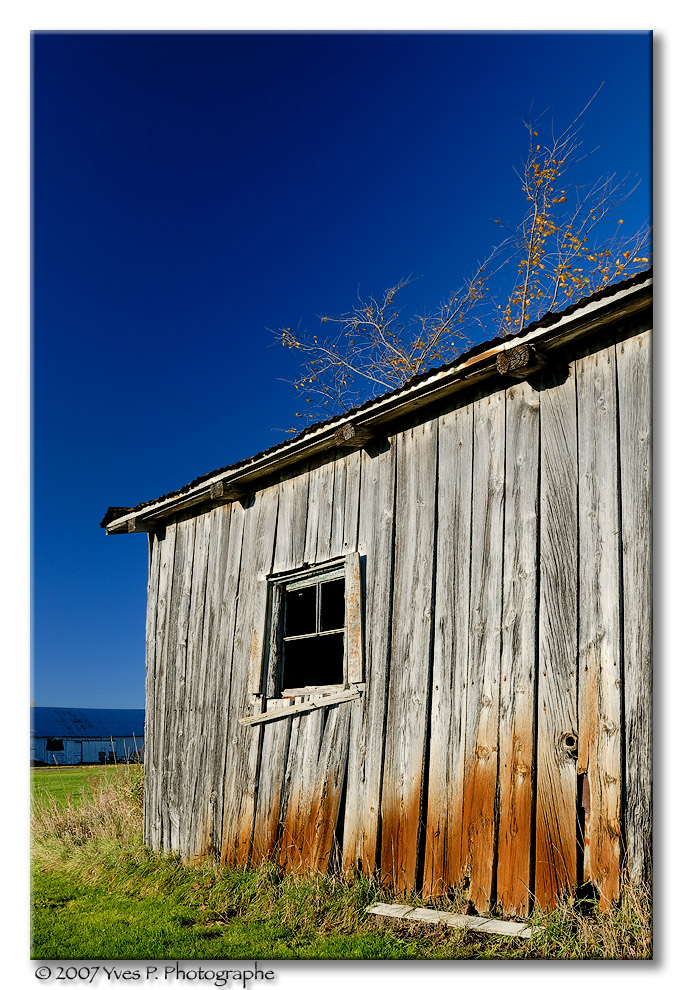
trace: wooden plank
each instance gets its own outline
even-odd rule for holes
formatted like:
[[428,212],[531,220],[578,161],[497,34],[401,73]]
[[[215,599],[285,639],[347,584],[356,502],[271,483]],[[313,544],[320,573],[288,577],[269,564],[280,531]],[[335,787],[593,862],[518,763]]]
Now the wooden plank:
[[[344,555],[358,549],[358,542],[360,499],[361,451],[355,451],[344,458],[346,473],[344,496],[344,512],[343,535],[340,553]],[[336,550],[336,545],[332,548]]]
[[397,459],[395,552],[391,660],[382,800],[382,840],[381,867],[383,879],[401,891],[414,889],[418,881],[418,845],[420,836],[428,718],[429,710],[435,535],[436,473],[438,425],[436,421],[429,421],[396,437]]
[[[348,744],[348,714],[337,715],[337,706],[342,697],[341,692],[334,702],[312,698],[295,702],[291,709],[308,713],[286,717],[292,722],[286,783],[283,798],[283,825],[280,856],[287,869],[307,866],[317,869],[325,868],[330,852],[326,847],[327,829],[331,821],[333,836],[346,764]],[[342,512],[345,506],[345,490],[346,470],[344,464],[327,459],[310,470],[305,559],[309,563],[323,563],[334,557],[333,542],[341,549],[344,531]],[[284,710],[266,712],[266,722],[278,714],[284,717]],[[335,483],[337,487],[337,509],[333,510]],[[314,710],[334,705],[331,712]],[[326,749],[325,741],[329,735],[331,749]],[[271,768],[272,774],[281,772],[280,768]],[[318,822],[318,814],[324,815],[324,822]],[[349,692],[351,699],[358,692]],[[253,725],[262,721],[251,720]],[[324,726],[329,732],[324,736]]]
[[194,856],[207,854],[209,850],[209,825],[206,788],[207,784],[205,744],[207,740],[209,712],[206,702],[208,656],[202,644],[206,619],[206,588],[212,512],[205,512],[195,519],[191,593],[189,605],[188,635],[184,692],[177,697],[177,706],[182,715],[182,728],[177,737],[178,752],[179,804],[180,828],[179,849],[181,857],[186,860]]
[[429,781],[423,894],[436,896],[461,883],[466,873],[462,853],[465,701],[466,697],[469,630],[469,582],[470,578],[473,416],[471,405],[465,405],[440,417],[439,428],[438,516],[436,563],[434,654],[431,715]]
[[278,573],[300,568],[304,565],[309,495],[309,473],[305,470],[294,469],[280,481],[279,492],[278,524],[273,565],[273,572]]
[[469,897],[479,911],[488,908],[493,891],[493,866],[495,859],[495,798],[496,794],[501,633],[504,466],[505,454],[505,397],[503,391],[479,399],[474,404],[474,437],[472,503],[472,553],[470,587],[468,685],[465,736],[465,773],[463,811],[463,860],[469,865]]
[[[258,788],[256,796],[256,809],[254,813],[254,841],[251,862],[256,863],[274,856],[278,848],[282,798],[292,724],[292,719],[282,718],[264,725]],[[291,704],[291,698],[271,698],[267,703],[267,711]]]
[[193,853],[203,849],[209,853],[220,853],[219,794],[221,790],[224,761],[224,733],[218,730],[222,727],[221,710],[225,708],[223,677],[224,658],[219,651],[219,646],[224,609],[224,597],[228,574],[229,537],[231,512],[230,506],[222,505],[207,515],[208,533],[208,552],[206,574],[206,589],[202,635],[202,668],[204,672],[202,724],[196,728],[202,735],[201,748],[198,758],[203,786],[200,807],[196,813],[197,820],[202,824],[203,843],[193,848]]
[[568,744],[578,739],[577,678],[578,553],[576,395],[575,371],[571,365],[565,382],[557,381],[549,374],[540,393],[541,417],[539,552],[539,652],[535,883],[535,903],[543,909],[553,908],[561,894],[572,889],[577,881],[576,829],[577,799],[576,753]]
[[264,652],[269,641],[269,632],[267,624],[269,585],[265,575],[258,575],[254,590],[254,613],[257,618],[253,632],[249,658],[248,677],[248,694],[255,695],[262,693],[264,679],[266,675],[264,668]]
[[146,653],[145,708],[145,721],[144,742],[146,751],[145,758],[145,766],[143,816],[143,842],[150,847],[154,847],[154,824],[156,819],[154,750],[155,742],[155,714],[157,706],[156,688],[157,680],[156,629],[159,587],[160,557],[160,544],[156,534],[149,534],[149,552],[145,649]]
[[346,677],[349,684],[359,683],[364,680],[363,667],[363,631],[362,608],[361,566],[359,553],[348,553],[345,559],[345,623]]
[[309,780],[309,795],[304,808],[301,848],[301,864],[304,869],[326,873],[329,867],[334,844],[343,786],[346,775],[351,707],[342,704],[333,707],[327,712],[314,774]]
[[312,462],[309,471],[308,515],[306,523],[305,562],[311,564],[323,562],[330,558],[330,548],[332,517],[332,503],[334,479],[334,461],[328,457],[320,461]]
[[329,552],[331,557],[341,556],[344,552],[344,531],[346,500],[347,462],[347,456],[338,456],[333,463],[333,478],[331,508],[331,527]]
[[314,697],[305,701],[300,701],[293,705],[284,705],[284,699],[274,699],[277,703],[273,705],[269,705],[267,710],[252,716],[243,717],[238,720],[240,724],[253,726],[302,714],[306,712],[339,704],[348,701],[354,700],[361,696],[355,688],[319,697]]
[[256,492],[253,503],[246,510],[243,551],[240,572],[238,607],[232,659],[232,677],[230,687],[226,773],[221,860],[229,864],[243,864],[249,861],[254,816],[261,729],[240,725],[238,720],[247,713],[251,698],[249,687],[249,666],[256,639],[265,627],[266,615],[259,612],[261,603],[255,594],[259,576],[271,572],[278,512],[278,486]]
[[531,868],[534,743],[536,688],[537,533],[539,469],[539,393],[526,381],[506,391],[505,522],[503,561],[503,605],[499,732],[499,801],[498,866],[496,880],[496,899],[504,912],[523,916],[529,913],[532,876]]
[[212,849],[214,853],[221,853],[223,844],[223,820],[225,800],[225,786],[229,773],[229,727],[232,674],[232,659],[234,655],[234,645],[243,541],[244,522],[247,510],[237,502],[222,508],[221,513],[225,515],[229,512],[229,528],[226,564],[222,567],[222,560],[217,564],[223,577],[223,587],[218,599],[220,613],[217,639],[211,638],[210,649],[215,658],[216,680],[215,699],[216,745],[212,762],[214,784],[212,790],[212,805],[214,809],[214,822],[212,828]]
[[437,925],[443,924],[450,927],[472,930],[482,933],[528,938],[545,930],[543,926],[535,926],[523,923],[505,921],[478,916],[460,915],[438,910],[413,907],[409,905],[391,904],[376,902],[365,909],[368,914],[400,919],[410,923],[421,922]]
[[168,625],[171,603],[176,530],[176,522],[166,528],[165,537],[160,546],[159,577],[156,618],[155,641],[155,697],[154,730],[152,738],[152,751],[146,754],[145,773],[150,775],[155,798],[150,814],[150,841],[154,851],[162,851],[164,843],[164,823],[165,807],[163,755],[168,729],[165,718],[166,712],[166,673],[168,666]]
[[620,450],[623,576],[624,705],[626,759],[625,814],[627,865],[631,878],[637,882],[647,882],[651,877],[652,831],[652,595],[651,578],[652,556],[652,456],[651,439],[652,403],[651,330],[645,331],[622,342],[616,347],[619,396],[619,446]]
[[181,825],[185,815],[182,768],[185,758],[185,734],[184,703],[186,694],[188,642],[192,640],[189,626],[193,568],[196,519],[181,516],[177,525],[174,564],[173,589],[169,621],[166,715],[169,734],[163,760],[166,788],[166,812],[168,816],[169,830],[164,840],[164,850],[179,853]]
[[334,439],[337,446],[356,448],[364,446],[371,441],[374,435],[373,431],[366,428],[365,429],[352,423],[348,423],[335,431]]
[[359,451],[360,479],[358,542],[364,586],[364,613],[366,629],[372,630],[365,643],[364,657],[366,689],[362,699],[352,704],[342,864],[346,870],[361,868],[370,875],[377,865],[382,770],[384,750],[391,615],[394,501],[395,495],[395,444],[372,457],[365,451]]
[[324,727],[325,709],[318,709],[293,717],[283,797],[282,828],[280,843],[280,864],[288,871],[301,869],[305,859],[304,839],[308,819],[312,811],[312,799],[315,792],[311,785],[315,780],[320,746]]
[[[285,793],[285,781],[292,725],[292,719],[282,717],[263,724],[261,753],[255,811],[252,860],[256,862],[275,854],[279,848],[283,797]],[[293,571],[304,566],[309,494],[309,473],[295,468],[283,476],[279,484],[278,505],[278,517],[273,560],[273,573]],[[267,692],[274,691],[277,680],[277,666],[279,662],[277,643],[271,641],[268,659]],[[291,705],[293,698],[267,700],[266,713]],[[278,616],[268,612],[268,624],[274,629],[279,623]],[[282,603],[282,596],[276,596],[276,603]]]
[[621,719],[620,594],[619,568],[620,546],[617,470],[616,364],[614,347],[608,347],[577,360],[577,387],[579,482],[579,735],[577,773],[586,773],[590,791],[590,843],[584,854],[584,877],[597,885],[603,910],[618,896],[620,864]]

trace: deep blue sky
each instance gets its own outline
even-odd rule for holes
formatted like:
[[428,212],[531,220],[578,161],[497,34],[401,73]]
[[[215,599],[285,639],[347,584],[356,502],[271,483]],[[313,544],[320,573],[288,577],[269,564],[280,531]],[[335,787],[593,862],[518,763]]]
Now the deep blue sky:
[[615,171],[639,175],[642,184],[623,212],[626,227],[639,225],[650,213],[650,37],[646,34],[557,34],[36,34],[33,39],[33,699],[38,706],[141,707],[144,703],[144,639],[147,550],[145,536],[107,537],[98,525],[108,505],[136,505],[282,440],[298,406],[286,379],[297,373],[293,356],[274,346],[266,328],[315,322],[317,314],[342,312],[362,293],[378,293],[407,273],[421,276],[405,299],[409,309],[431,308],[466,276],[497,240],[493,218],[516,219],[521,207],[515,170],[526,152],[522,117],[550,106],[558,123],[567,125],[600,85],[605,84],[584,122],[585,148],[598,148],[583,165],[587,178]]

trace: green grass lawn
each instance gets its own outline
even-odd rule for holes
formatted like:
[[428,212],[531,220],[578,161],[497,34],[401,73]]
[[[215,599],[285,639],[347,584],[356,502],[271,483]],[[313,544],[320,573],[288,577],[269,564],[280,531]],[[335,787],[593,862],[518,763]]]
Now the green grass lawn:
[[[34,885],[33,959],[168,959],[191,960],[233,959],[367,959],[500,957],[501,944],[470,936],[465,945],[455,936],[428,930],[399,932],[370,918],[358,920],[351,930],[318,930],[313,919],[306,922],[284,919],[274,904],[271,916],[263,909],[259,918],[247,910],[243,917],[232,908],[202,910],[201,896],[180,899],[112,891],[98,885],[81,883],[63,874],[35,872]],[[510,952],[514,947],[506,944],[503,951]]]
[[70,799],[73,804],[79,804],[85,796],[90,796],[94,785],[101,782],[111,781],[131,772],[142,775],[142,766],[120,764],[113,765],[73,766],[38,768],[31,769],[31,794],[33,799],[43,804],[52,797],[59,805],[64,805]]
[[[37,959],[176,959],[181,960],[246,959],[413,959],[650,958],[649,897],[641,892],[627,890],[622,903],[603,915],[585,916],[568,902],[550,914],[533,916],[532,922],[545,928],[531,939],[505,937],[368,916],[364,910],[373,900],[397,901],[375,878],[285,874],[273,862],[249,869],[223,868],[210,859],[186,865],[176,857],[153,853],[142,845],[142,767],[135,766],[33,770],[34,792],[32,831],[32,958]],[[417,895],[399,900],[420,906]]]

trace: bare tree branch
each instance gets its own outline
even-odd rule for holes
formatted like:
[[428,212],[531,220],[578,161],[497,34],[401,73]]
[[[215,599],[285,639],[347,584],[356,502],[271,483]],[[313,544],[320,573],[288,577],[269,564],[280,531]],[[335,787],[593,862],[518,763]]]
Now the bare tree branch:
[[[412,276],[400,280],[379,298],[359,296],[352,309],[338,316],[320,316],[320,333],[282,328],[274,335],[284,347],[300,352],[302,371],[292,384],[301,393],[308,409],[297,417],[310,420],[345,411],[361,401],[401,385],[425,369],[451,361],[472,343],[472,334],[479,328],[504,334],[515,333],[542,316],[650,265],[650,227],[646,224],[628,237],[622,236],[623,219],[617,215],[638,184],[630,185],[628,176],[618,180],[615,174],[599,177],[588,187],[571,186],[570,171],[584,157],[580,136],[583,117],[596,99],[601,86],[571,123],[556,136],[552,119],[545,142],[538,134],[545,113],[525,123],[529,142],[526,158],[517,173],[525,203],[521,219],[515,224],[496,219],[506,236],[474,270],[433,312],[404,317],[395,299],[413,280]],[[504,268],[515,274],[499,305],[492,299],[490,289]]]

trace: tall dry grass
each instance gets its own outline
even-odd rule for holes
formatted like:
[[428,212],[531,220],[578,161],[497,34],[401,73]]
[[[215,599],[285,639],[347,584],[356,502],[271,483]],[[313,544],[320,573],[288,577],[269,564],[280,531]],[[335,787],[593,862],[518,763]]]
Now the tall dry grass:
[[[152,853],[142,843],[142,773],[133,766],[94,785],[90,796],[85,795],[79,804],[48,799],[34,805],[32,827],[33,862],[36,869],[70,874],[75,880],[140,898],[161,898],[200,907],[207,923],[226,924],[234,916],[258,924],[276,918],[289,928],[321,934],[358,934],[384,928],[408,947],[444,957],[578,959],[646,959],[652,956],[651,899],[648,891],[624,881],[620,902],[604,913],[569,899],[550,913],[535,912],[532,921],[544,931],[530,940],[499,938],[456,929],[392,922],[365,915],[365,908],[375,900],[398,900],[373,877],[287,873],[274,863],[265,862],[254,868],[224,868],[211,859],[184,865],[177,857]],[[423,902],[415,895],[402,899],[418,905]]]

